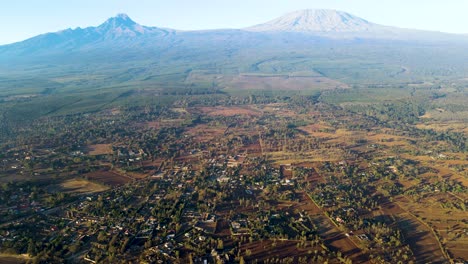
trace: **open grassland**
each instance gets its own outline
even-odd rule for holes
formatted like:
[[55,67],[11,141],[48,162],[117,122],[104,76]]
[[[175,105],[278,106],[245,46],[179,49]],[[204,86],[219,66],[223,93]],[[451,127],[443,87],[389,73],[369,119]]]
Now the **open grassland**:
[[[466,122],[455,121],[441,122],[432,122],[428,121],[417,125],[416,127],[421,129],[425,129],[439,131],[451,131],[463,133],[468,134],[468,123]],[[429,112],[427,115],[430,116]]]
[[161,120],[153,121],[149,121],[144,124],[143,127],[147,128],[156,129],[165,128],[176,127],[180,127],[183,123],[186,120],[184,119],[170,119],[172,120],[167,119],[163,119]]
[[109,187],[101,185],[101,184],[83,179],[69,179],[55,186],[52,186],[51,190],[55,192],[61,192],[73,194],[79,194],[92,193],[101,192],[109,189]]
[[260,116],[261,112],[249,106],[241,107],[237,106],[229,107],[223,107],[219,106],[221,107],[202,107],[195,110],[195,111],[199,110],[202,114],[210,116],[234,116],[238,115],[253,116]]
[[275,116],[289,118],[298,117],[299,114],[295,111],[287,108],[285,104],[281,103],[275,103],[271,104],[257,105],[254,107],[265,114],[271,114]]
[[86,149],[88,154],[92,156],[103,155],[108,155],[113,153],[111,144],[96,144],[94,145],[89,145]]
[[338,104],[344,106],[356,104],[367,104],[384,101],[388,98],[398,99],[402,99],[410,97],[410,90],[406,88],[395,88],[391,89],[379,88],[361,88],[357,89],[333,90],[322,93],[321,100],[331,103]]
[[227,89],[231,89],[236,88],[236,89],[259,90],[283,90],[285,89],[295,91],[295,90],[299,91],[313,89],[325,89],[348,88],[348,85],[325,77],[297,77],[286,75],[263,75],[244,74],[221,81],[223,85]]
[[213,85],[228,90],[232,89],[249,90],[283,90],[298,91],[322,89],[349,88],[347,84],[326,77],[314,72],[303,72],[283,74],[279,74],[257,73],[253,72],[247,73],[243,73],[236,75],[225,75],[207,72],[197,71],[199,72],[191,72],[185,80],[185,83],[192,85],[200,84]]

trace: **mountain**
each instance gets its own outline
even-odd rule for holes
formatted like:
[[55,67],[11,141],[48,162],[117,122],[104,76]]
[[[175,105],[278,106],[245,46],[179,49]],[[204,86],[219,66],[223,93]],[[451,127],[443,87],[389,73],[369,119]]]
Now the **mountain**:
[[[263,24],[243,29],[232,29],[185,31],[140,25],[124,14],[120,14],[95,27],[79,28],[44,34],[16,43],[0,46],[0,89],[5,79],[3,87],[15,88],[21,86],[27,89],[33,84],[42,83],[37,86],[47,92],[58,87],[67,87],[72,90],[78,87],[83,89],[122,86],[134,87],[136,83],[142,87],[191,87],[193,79],[201,86],[216,87],[223,76],[242,82],[252,77],[242,74],[272,74],[306,76],[320,76],[351,84],[355,82],[379,82],[383,80],[413,82],[436,76],[465,76],[468,72],[466,47],[468,43],[468,36],[396,28],[376,24],[344,12],[332,10],[304,10],[291,13]],[[57,77],[74,76],[67,79]]]
[[276,32],[280,31],[289,32],[359,32],[379,30],[383,27],[345,12],[333,10],[319,9],[310,9],[305,10],[295,11],[278,18],[262,24],[247,28],[245,30],[261,32]]
[[370,22],[364,19],[342,11],[323,9],[308,9],[306,10],[301,10],[289,13],[285,15],[265,23],[246,28],[244,29],[251,32],[276,33],[294,32],[318,36],[334,39],[346,39],[389,40],[412,41],[437,42],[452,41],[467,41],[466,36],[438,32],[399,28],[395,27],[381,25]]
[[106,39],[131,38],[138,36],[149,35],[153,35],[166,34],[170,31],[154,27],[149,27],[143,26],[135,22],[125,14],[119,14],[115,17],[112,17],[102,24],[96,28],[89,28],[90,31],[93,31],[98,34],[101,38]]
[[110,48],[134,46],[136,40],[140,40],[158,37],[163,37],[174,33],[174,30],[143,26],[135,22],[125,14],[118,14],[117,16],[110,18],[100,25],[96,27],[69,29],[56,32],[43,34],[24,41],[3,46],[0,46],[0,54],[13,56],[18,55],[36,55],[46,53],[64,52],[77,51],[81,49],[86,49],[86,50],[105,47]]
[[155,27],[149,27],[138,24],[125,14],[118,14],[96,27],[68,29],[57,32],[43,34],[14,44],[0,46],[0,59],[13,56],[21,60],[28,56],[47,56],[53,54],[63,54],[96,51],[96,50],[108,52],[131,48],[150,50],[156,48],[166,50],[177,45],[184,46],[184,50],[198,48],[205,49],[209,47],[215,48],[230,47],[242,48],[254,44],[271,46],[285,43],[303,45],[302,43],[322,39],[349,40],[387,40],[439,42],[467,40],[467,36],[403,29],[379,25],[342,11],[315,9],[308,9],[290,13],[266,23],[239,30],[180,31]]

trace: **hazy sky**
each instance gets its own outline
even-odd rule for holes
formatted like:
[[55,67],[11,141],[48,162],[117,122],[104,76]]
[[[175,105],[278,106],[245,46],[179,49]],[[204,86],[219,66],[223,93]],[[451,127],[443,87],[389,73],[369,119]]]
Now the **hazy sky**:
[[177,29],[186,29],[241,28],[268,21],[291,11],[310,8],[324,8],[342,10],[379,24],[409,28],[422,29],[458,33],[468,33],[468,0],[6,0],[0,2],[0,44],[13,43],[43,33],[56,31],[68,28],[96,26],[118,13],[127,13],[132,19],[141,24],[149,26],[167,27]]

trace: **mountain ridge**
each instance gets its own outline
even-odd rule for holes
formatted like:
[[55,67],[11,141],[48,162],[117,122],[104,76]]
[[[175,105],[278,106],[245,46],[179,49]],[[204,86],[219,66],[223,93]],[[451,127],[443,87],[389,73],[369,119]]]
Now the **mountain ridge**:
[[[390,38],[401,37],[408,37],[408,33],[412,33],[417,32],[427,34],[443,34],[447,36],[467,37],[468,34],[457,34],[433,31],[401,28],[376,24],[367,20],[343,11],[328,9],[305,9],[288,13],[284,15],[264,23],[243,28],[230,30],[239,30],[253,32],[263,32],[267,33],[276,32],[293,32],[311,34],[317,34],[323,36],[334,37],[333,33],[344,33],[340,37],[356,37],[350,33],[362,33],[362,36],[358,35],[357,37],[371,38],[385,38],[385,35],[390,35]],[[21,41],[8,44],[0,45],[0,47],[15,45],[39,38],[49,37],[55,34],[54,38],[69,37],[74,33],[79,37],[92,38],[97,41],[100,38],[111,40],[149,35],[166,35],[170,33],[182,32],[199,33],[227,30],[227,29],[185,30],[148,26],[144,26],[134,21],[126,13],[120,13],[115,16],[108,19],[100,25],[94,27],[92,26],[84,28],[78,27],[74,29],[70,28],[55,32],[44,33]]]

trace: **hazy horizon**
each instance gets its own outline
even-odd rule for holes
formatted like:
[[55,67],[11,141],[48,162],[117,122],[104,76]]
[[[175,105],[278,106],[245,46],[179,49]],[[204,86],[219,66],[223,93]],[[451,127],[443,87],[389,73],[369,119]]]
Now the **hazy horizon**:
[[54,0],[43,3],[32,3],[25,0],[20,0],[14,2],[4,3],[0,12],[0,23],[3,33],[0,37],[0,45],[8,44],[21,41],[40,34],[57,31],[70,28],[96,26],[119,13],[125,13],[134,20],[143,25],[169,28],[181,30],[195,30],[229,28],[243,28],[265,22],[293,11],[304,9],[333,9],[347,12],[365,19],[371,22],[389,26],[461,34],[468,33],[464,26],[468,24],[468,17],[464,16],[464,10],[468,10],[468,2],[459,0],[451,1],[451,5],[443,4],[436,0],[426,1],[413,1],[409,3],[402,0],[384,1],[375,6],[375,1],[365,0],[358,0],[351,3],[337,0],[327,1],[319,0],[267,1],[263,0],[251,1],[220,1],[214,2],[205,0],[193,2],[185,0],[177,0],[163,3],[144,0],[117,3],[107,0],[97,2],[88,0],[72,3]]

